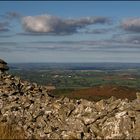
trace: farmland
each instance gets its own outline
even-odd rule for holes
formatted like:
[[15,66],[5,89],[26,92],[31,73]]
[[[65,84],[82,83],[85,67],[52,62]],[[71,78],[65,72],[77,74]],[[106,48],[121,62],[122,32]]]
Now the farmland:
[[[18,65],[10,70],[10,73],[21,77],[22,79],[27,80],[31,82],[35,82],[40,85],[52,85],[56,87],[56,91],[55,89],[52,94],[59,96],[63,95],[66,96],[75,97],[76,99],[76,96],[81,97],[79,93],[84,93],[80,90],[84,91],[86,97],[91,98],[90,96],[87,96],[86,92],[90,93],[91,95],[92,88],[95,93],[97,87],[103,86],[106,87],[107,85],[108,89],[104,88],[106,91],[112,88],[117,87],[117,92],[121,91],[123,94],[123,91],[127,88],[129,94],[129,91],[133,91],[138,90],[140,89],[140,68],[136,65],[135,67],[126,65],[125,67],[119,65],[114,67],[109,65],[111,67],[107,67],[107,65],[105,65],[101,67],[101,65],[95,67],[91,67],[89,64],[90,67],[83,66],[83,65],[79,67],[76,65],[60,65],[58,66],[53,64],[53,65],[46,66],[46,65],[42,66],[42,65],[38,66],[34,65],[32,67],[29,65],[26,66],[22,64],[23,65]],[[126,90],[124,94],[127,94]],[[103,93],[108,94],[109,93],[105,92]],[[75,92],[78,94],[73,94]],[[88,89],[87,91],[84,89]],[[103,92],[103,90],[99,91]],[[89,91],[90,88],[90,92]]]

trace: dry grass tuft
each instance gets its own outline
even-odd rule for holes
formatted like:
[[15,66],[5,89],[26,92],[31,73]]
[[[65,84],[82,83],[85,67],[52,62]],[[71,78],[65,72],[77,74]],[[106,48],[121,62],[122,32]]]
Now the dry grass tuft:
[[25,139],[25,136],[24,131],[15,125],[11,125],[0,123],[0,139]]

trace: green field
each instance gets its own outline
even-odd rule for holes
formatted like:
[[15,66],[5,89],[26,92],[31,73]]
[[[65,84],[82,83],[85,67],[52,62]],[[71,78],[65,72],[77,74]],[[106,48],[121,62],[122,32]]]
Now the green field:
[[21,77],[22,79],[37,83],[41,85],[55,85],[57,89],[78,89],[92,87],[99,85],[111,84],[115,85],[132,87],[133,88],[140,88],[140,70],[138,69],[129,69],[127,70],[98,70],[100,71],[94,70],[23,70],[25,71],[19,70],[11,70],[10,73]]
[[[72,93],[81,89],[85,89],[92,88],[105,85],[109,85],[122,86],[130,88],[138,90],[140,90],[140,69],[135,69],[115,70],[54,70],[56,69],[50,70],[35,70],[31,69],[33,70],[10,70],[10,73],[21,77],[21,79],[30,81],[31,82],[35,82],[40,85],[53,85],[57,88],[53,91],[50,93],[57,97],[62,96],[66,96],[72,98],[73,98],[73,95]],[[107,97],[103,96],[102,98],[102,95],[98,96],[87,95],[87,93],[86,92],[86,96],[82,96],[82,98],[87,98],[85,99],[91,100],[96,99],[97,100],[102,99]],[[81,94],[76,95],[74,98],[77,99],[81,98]]]

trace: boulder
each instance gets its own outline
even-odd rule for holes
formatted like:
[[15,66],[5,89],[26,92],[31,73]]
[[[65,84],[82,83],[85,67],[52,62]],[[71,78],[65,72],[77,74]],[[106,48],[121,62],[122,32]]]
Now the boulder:
[[8,67],[6,62],[4,60],[0,59],[0,73],[2,73],[10,69],[8,68],[10,67]]

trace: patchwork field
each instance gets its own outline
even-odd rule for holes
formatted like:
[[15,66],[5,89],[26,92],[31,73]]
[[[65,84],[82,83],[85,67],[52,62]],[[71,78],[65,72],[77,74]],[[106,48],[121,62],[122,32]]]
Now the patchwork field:
[[140,90],[140,68],[139,64],[112,64],[108,63],[106,64],[72,64],[38,64],[21,64],[12,66],[10,73],[21,77],[22,79],[27,80],[31,82],[35,82],[40,85],[48,85],[48,87],[53,87],[53,92],[51,89],[51,93],[55,96],[67,96],[71,98],[85,98],[91,100],[99,100],[103,98],[107,98],[111,96],[114,96],[118,98],[125,98],[134,99],[135,97],[135,93]]

